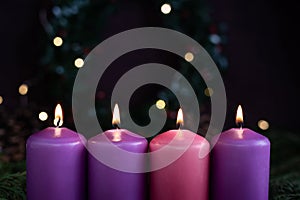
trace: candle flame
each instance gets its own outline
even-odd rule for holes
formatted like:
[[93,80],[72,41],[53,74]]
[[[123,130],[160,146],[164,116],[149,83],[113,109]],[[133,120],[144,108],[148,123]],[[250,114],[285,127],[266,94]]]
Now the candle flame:
[[239,105],[237,110],[236,117],[236,124],[241,127],[241,126],[243,123],[243,113],[241,105]]
[[113,112],[112,124],[116,126],[118,126],[119,123],[120,125],[120,113],[118,104],[115,104]]
[[184,125],[183,114],[183,112],[181,108],[178,110],[178,111],[176,124],[180,127],[182,125]]
[[56,108],[55,109],[54,125],[58,127],[62,126],[63,122],[63,115],[62,108],[60,104],[57,104]]

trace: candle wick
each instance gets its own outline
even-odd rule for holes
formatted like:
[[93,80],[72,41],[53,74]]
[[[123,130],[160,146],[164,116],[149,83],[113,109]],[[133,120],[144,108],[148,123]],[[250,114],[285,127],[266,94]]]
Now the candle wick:
[[58,121],[57,122],[56,127],[59,128],[59,126],[61,119],[62,118],[58,117]]
[[177,132],[179,137],[182,137],[183,135],[183,133],[181,129],[181,126],[179,124],[178,128],[178,132]]
[[113,127],[116,129],[120,129],[120,128],[118,124],[113,124]]
[[176,129],[180,130],[181,126],[181,123],[179,123],[176,125]]
[[243,127],[243,123],[242,122],[238,122],[237,125],[241,130]]

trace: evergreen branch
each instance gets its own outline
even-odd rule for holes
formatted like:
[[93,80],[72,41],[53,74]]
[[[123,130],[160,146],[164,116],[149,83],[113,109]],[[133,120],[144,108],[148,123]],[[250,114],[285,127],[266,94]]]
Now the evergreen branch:
[[0,178],[0,200],[12,200],[10,199],[17,200],[26,200],[26,172],[21,172],[23,173],[6,174],[1,177]]
[[300,174],[296,173],[291,173],[275,179],[271,180],[270,185],[270,199],[273,200],[293,200],[300,199]]

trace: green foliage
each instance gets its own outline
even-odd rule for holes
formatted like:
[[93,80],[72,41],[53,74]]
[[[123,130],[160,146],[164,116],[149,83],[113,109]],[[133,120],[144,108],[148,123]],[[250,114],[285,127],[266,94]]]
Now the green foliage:
[[300,160],[299,156],[300,148],[300,139],[299,135],[293,132],[278,130],[272,130],[265,133],[266,136],[270,139],[271,145],[271,160],[270,193],[269,191],[270,200],[300,200]]
[[270,200],[299,200],[300,198],[300,174],[298,173],[293,173],[285,175],[276,178],[272,178],[270,184]]
[[[15,173],[21,172],[26,170],[26,164],[24,160],[22,161],[16,162],[4,163],[0,162],[0,178],[4,175],[8,173],[12,174]],[[1,158],[1,153],[0,156]]]
[[0,200],[25,200],[26,198],[26,172],[21,172],[23,173],[6,174],[1,177],[0,178]]
[[[275,178],[271,178],[270,183],[270,200],[296,200],[300,199],[300,173],[292,173],[286,175]],[[21,173],[7,174],[0,178],[0,200],[9,200],[14,199],[12,200],[26,199],[26,190],[25,192],[26,172]]]
[[25,168],[26,170],[26,165],[25,161],[22,161],[18,162],[4,163],[0,162],[0,200],[21,200],[26,199],[26,175]]

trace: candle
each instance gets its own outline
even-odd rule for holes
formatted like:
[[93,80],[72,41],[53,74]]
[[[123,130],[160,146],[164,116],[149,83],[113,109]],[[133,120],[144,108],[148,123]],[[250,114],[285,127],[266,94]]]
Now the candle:
[[237,124],[240,124],[240,128],[233,128],[222,133],[215,138],[217,141],[212,151],[212,194],[213,200],[229,199],[232,200],[268,200],[269,171],[270,155],[270,143],[267,138],[247,128],[242,128],[241,126],[243,122],[243,116],[241,106],[239,106],[236,119]]
[[[154,155],[150,156],[151,164],[155,168],[162,160],[168,159],[169,156],[173,156],[179,152],[183,154],[176,160],[165,167],[150,173],[150,194],[151,200],[160,200],[164,199],[181,200],[208,200],[209,172],[209,153],[210,145],[206,139],[188,130],[181,130],[180,128],[177,130],[170,130],[155,137],[150,143],[150,150]],[[182,110],[179,109],[177,120],[177,124],[183,124]],[[163,151],[159,152],[160,149],[164,149]],[[159,151],[155,155],[155,151]]]
[[[118,154],[118,150],[133,153],[146,153],[148,145],[148,143],[146,139],[125,129],[121,129],[116,125],[120,123],[120,115],[118,106],[116,103],[113,113],[113,123],[117,128],[106,131],[93,137],[88,140],[88,148],[89,152],[88,161],[88,192],[90,200],[106,199],[113,200],[141,200],[145,198],[145,186],[146,180],[145,173],[136,173],[125,171],[129,168],[136,168],[138,172],[145,167],[145,160],[134,157],[127,157],[122,154]],[[117,163],[117,169],[107,164],[111,162],[103,159],[110,159],[113,163]],[[120,170],[120,168],[124,168],[124,170]]]
[[85,170],[86,150],[84,144],[85,140],[83,136],[69,129],[60,127],[63,123],[61,106],[58,104],[55,111],[55,118],[54,122],[57,127],[49,127],[41,131],[30,136],[27,141],[26,150],[27,182],[27,199],[32,200],[72,200],[85,200]]

